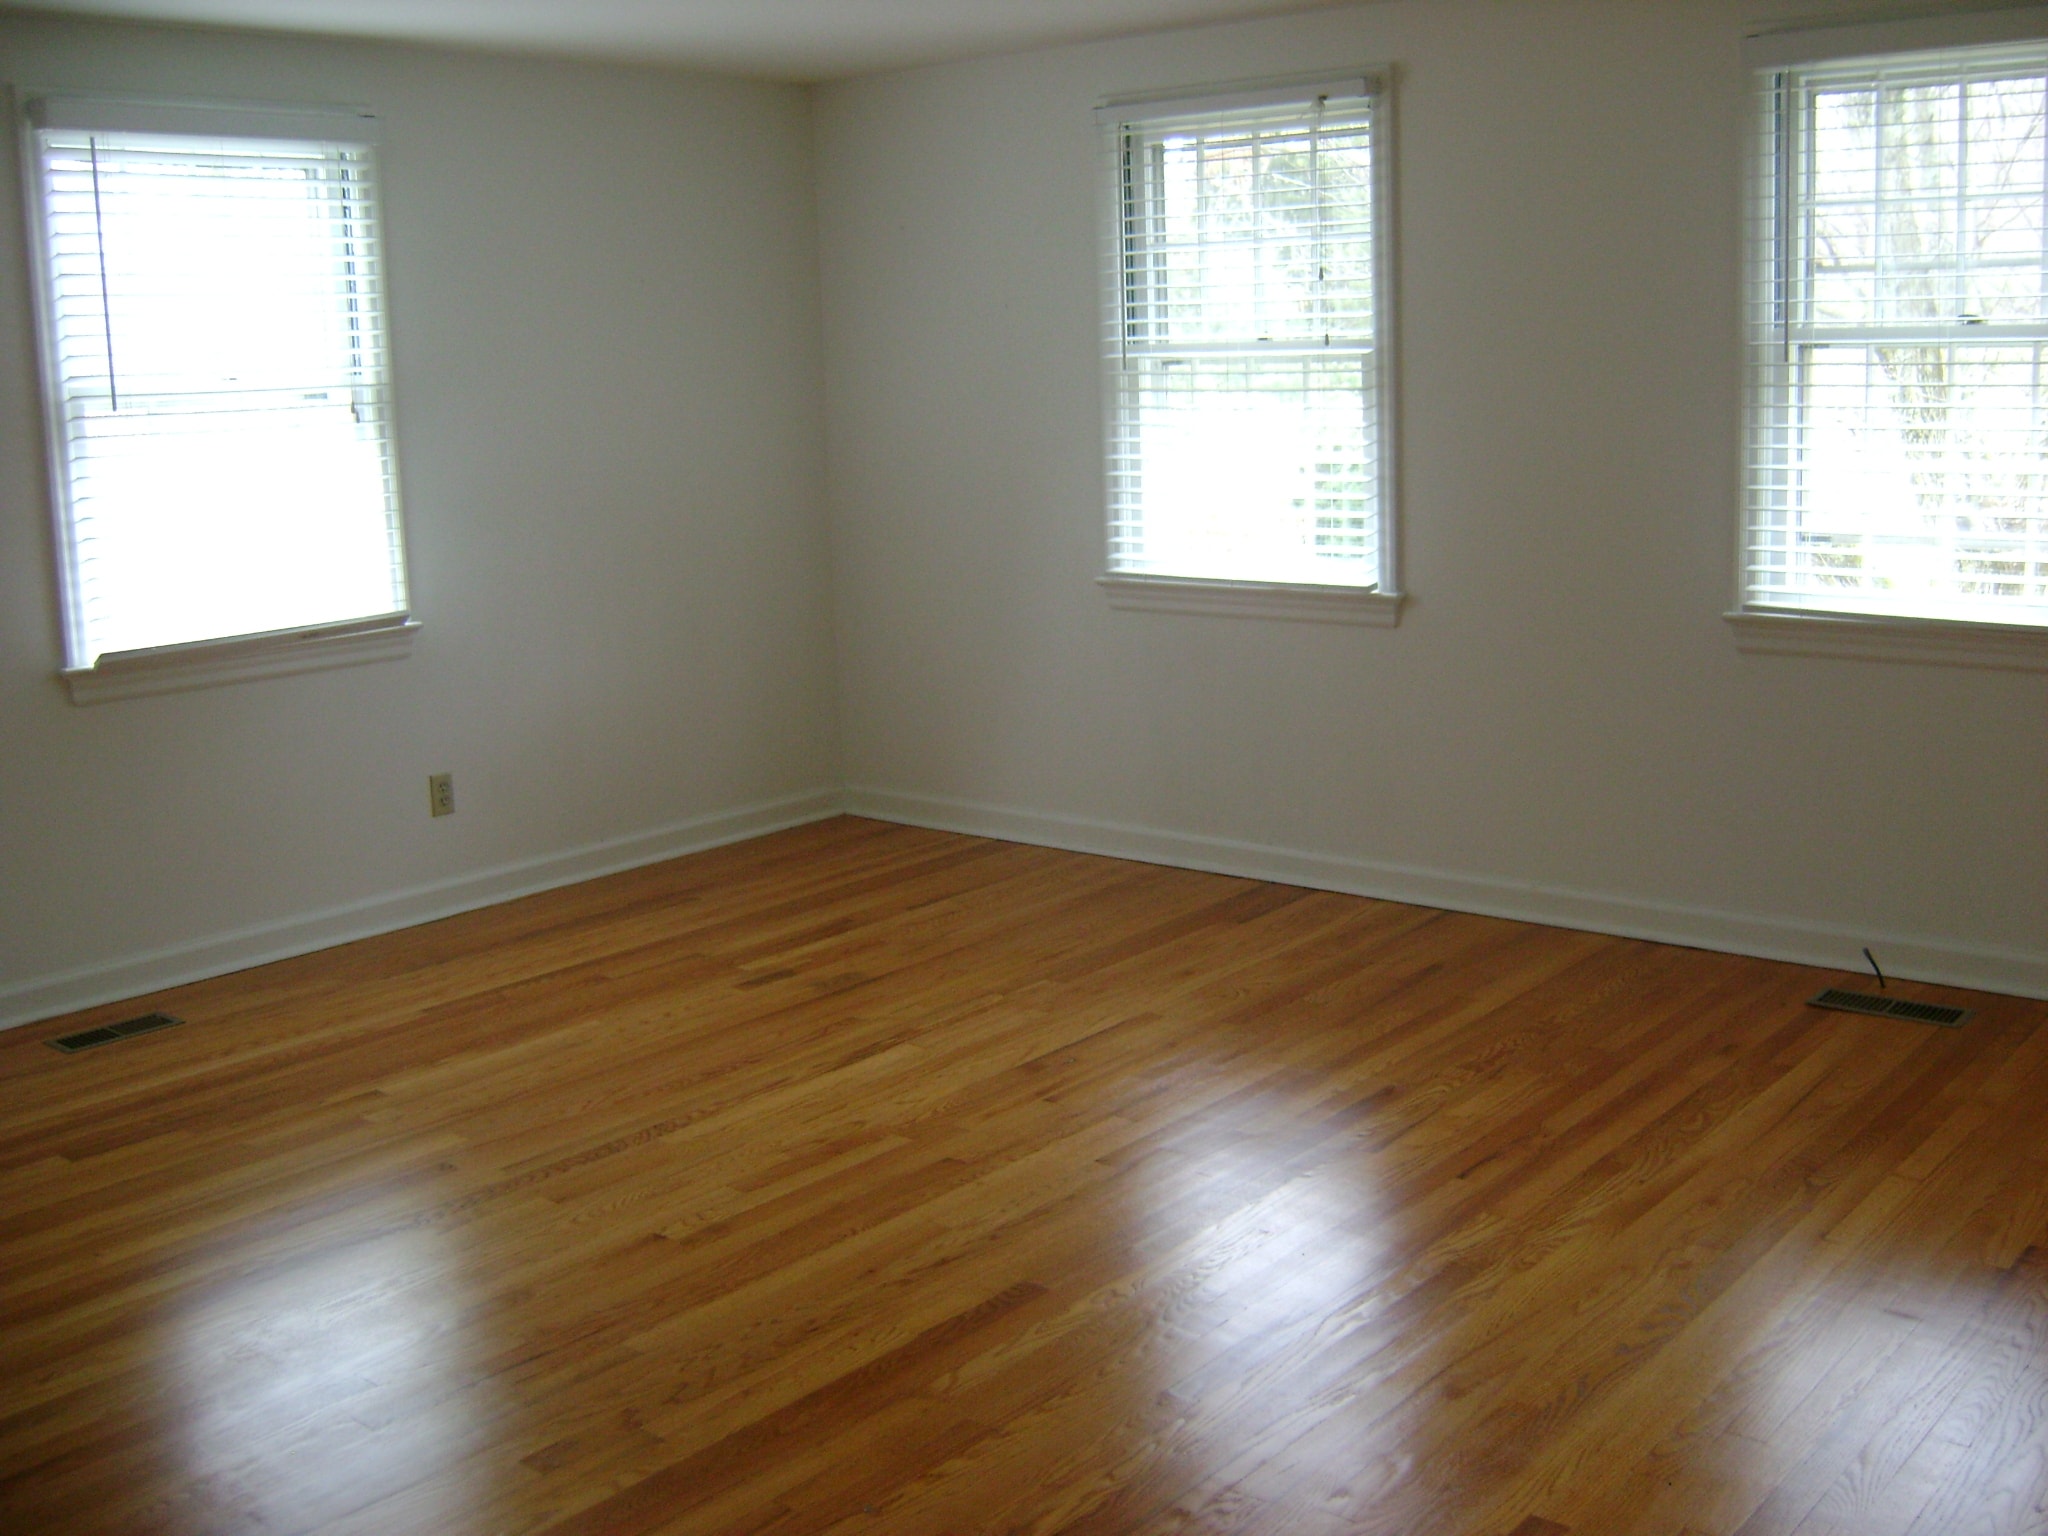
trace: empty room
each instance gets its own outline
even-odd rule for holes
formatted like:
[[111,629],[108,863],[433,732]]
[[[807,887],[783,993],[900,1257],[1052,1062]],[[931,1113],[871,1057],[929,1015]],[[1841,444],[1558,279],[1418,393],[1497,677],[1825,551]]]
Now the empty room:
[[2048,7],[1807,0],[37,0],[0,20],[0,1534],[25,1536],[2048,1536]]

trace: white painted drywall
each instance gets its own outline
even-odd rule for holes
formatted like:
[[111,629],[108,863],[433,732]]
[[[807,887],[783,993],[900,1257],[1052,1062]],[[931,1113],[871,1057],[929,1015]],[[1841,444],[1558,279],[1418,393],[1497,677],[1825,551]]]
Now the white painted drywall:
[[[1505,892],[1492,907],[1770,952],[1850,960],[1859,938],[1915,956],[1919,970],[2035,991],[2048,988],[2048,677],[2025,674],[1738,653],[1728,628],[1738,464],[1740,203],[1747,109],[1739,39],[1758,7],[1726,0],[1391,0],[1353,8],[939,67],[823,87],[818,124],[828,412],[845,764],[855,803],[913,818],[1260,869],[1285,849],[1396,893]],[[1092,583],[1101,566],[1098,152],[1090,110],[1102,96],[1385,62],[1397,78],[1404,567],[1412,603],[1397,630],[1114,611]]]
[[[804,91],[659,70],[501,58],[419,48],[104,24],[0,13],[0,78],[19,86],[220,99],[363,104],[381,117],[398,429],[420,641],[407,661],[80,708],[60,687],[40,413],[11,128],[0,186],[0,1018],[108,991],[108,975],[138,981],[313,942],[774,820],[747,808],[837,786],[829,580],[820,506],[820,370],[810,109]],[[429,820],[425,776],[454,772],[458,814]]]

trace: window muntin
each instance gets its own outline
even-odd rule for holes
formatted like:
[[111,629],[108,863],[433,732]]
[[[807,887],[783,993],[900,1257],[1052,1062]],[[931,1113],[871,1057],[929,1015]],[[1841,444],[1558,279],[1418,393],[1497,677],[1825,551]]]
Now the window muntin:
[[380,246],[371,146],[340,137],[271,136],[259,117],[236,133],[136,131],[64,103],[32,115],[45,363],[51,402],[69,667],[90,667],[102,656],[406,614],[407,595],[390,417]]
[[1110,573],[1388,590],[1391,549],[1385,534],[1386,483],[1379,96],[1356,81],[1345,91],[1301,91],[1288,101],[1220,108],[1165,105],[1112,110],[1116,214],[1110,364]]
[[1742,583],[1749,608],[2048,625],[2048,157],[2048,47],[2002,47],[1782,69],[1767,77],[1749,487]]

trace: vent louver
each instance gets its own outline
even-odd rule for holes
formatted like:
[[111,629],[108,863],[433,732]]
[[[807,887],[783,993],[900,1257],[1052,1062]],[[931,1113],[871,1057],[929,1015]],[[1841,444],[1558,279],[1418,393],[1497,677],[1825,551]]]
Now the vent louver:
[[1826,1009],[1897,1018],[1949,1028],[1959,1027],[1969,1016],[1968,1010],[1950,1006],[1883,997],[1830,987],[1808,1001],[1809,1005]]
[[163,1013],[151,1013],[133,1019],[49,1039],[46,1043],[53,1048],[66,1053],[81,1051],[123,1039],[182,1024],[183,1020]]

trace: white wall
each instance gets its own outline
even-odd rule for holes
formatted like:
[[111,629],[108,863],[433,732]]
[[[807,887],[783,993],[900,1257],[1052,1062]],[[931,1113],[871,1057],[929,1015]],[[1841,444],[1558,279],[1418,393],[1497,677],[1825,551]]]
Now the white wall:
[[[805,91],[658,71],[220,32],[165,30],[0,14],[0,78],[20,86],[227,99],[364,104],[381,117],[398,426],[420,643],[407,661],[87,707],[71,705],[60,687],[43,454],[14,146],[0,163],[0,978],[0,1019],[19,1018],[339,937],[817,810],[837,786],[829,579],[820,501],[820,376],[810,109]],[[458,814],[429,821],[424,776],[454,771]]]
[[[2048,676],[1737,653],[1729,628],[1739,406],[1739,202],[1746,116],[1739,39],[1754,6],[1707,0],[1390,0],[1379,4],[914,71],[824,88],[818,114],[828,413],[845,761],[856,804],[903,817],[1797,958],[1850,963],[1866,941],[1902,972],[2048,994]],[[1101,561],[1097,143],[1089,109],[1103,96],[1366,63],[1391,61],[1398,77],[1404,581],[1414,601],[1394,631],[1112,611],[1092,583]]]

